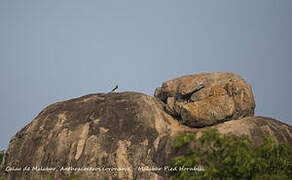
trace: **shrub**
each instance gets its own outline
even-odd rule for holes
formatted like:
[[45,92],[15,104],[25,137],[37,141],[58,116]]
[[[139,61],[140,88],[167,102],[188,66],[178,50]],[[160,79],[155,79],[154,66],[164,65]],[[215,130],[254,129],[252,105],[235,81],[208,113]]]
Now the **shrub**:
[[79,180],[79,176],[70,176],[72,177],[65,178],[62,180]]
[[4,154],[2,153],[0,153],[0,164],[1,164]]
[[191,168],[203,166],[204,171],[192,171],[178,170],[169,173],[176,179],[256,179],[288,179],[292,177],[292,161],[291,148],[287,144],[281,143],[277,144],[272,141],[270,137],[264,136],[261,144],[257,147],[253,146],[249,138],[245,136],[237,137],[220,134],[216,129],[211,129],[203,132],[201,137],[197,139],[195,134],[187,133],[176,138],[173,145],[175,152],[179,155],[171,160],[170,167],[186,167]]

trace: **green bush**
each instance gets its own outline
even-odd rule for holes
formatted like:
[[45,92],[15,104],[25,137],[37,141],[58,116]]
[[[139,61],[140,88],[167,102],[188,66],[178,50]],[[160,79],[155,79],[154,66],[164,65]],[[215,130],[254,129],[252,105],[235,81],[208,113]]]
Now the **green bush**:
[[[1,164],[4,154],[0,153],[0,164]],[[0,178],[0,180],[1,180],[1,179]]]
[[[2,161],[4,154],[2,153],[0,153],[0,166]],[[4,180],[4,178],[0,176],[0,180]]]
[[283,143],[277,144],[272,141],[270,137],[265,136],[261,144],[257,147],[253,146],[249,139],[245,136],[239,137],[223,135],[214,129],[211,129],[203,132],[201,137],[197,139],[194,134],[190,133],[185,134],[176,138],[174,144],[174,149],[178,156],[172,159],[169,165],[173,168],[178,167],[185,167],[190,168],[199,167],[203,167],[204,171],[193,171],[179,170],[170,172],[170,175],[177,179],[184,179],[188,180],[193,179],[274,179],[279,179],[283,180],[292,178],[292,152],[291,147]]
[[79,176],[73,176],[69,177],[62,180],[79,180]]

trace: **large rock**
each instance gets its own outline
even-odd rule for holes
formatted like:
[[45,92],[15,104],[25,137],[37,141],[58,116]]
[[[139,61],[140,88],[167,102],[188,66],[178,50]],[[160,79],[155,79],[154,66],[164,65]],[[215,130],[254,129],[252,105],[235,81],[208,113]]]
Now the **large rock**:
[[[74,174],[82,175],[82,179],[161,179],[166,172],[160,171],[157,173],[146,171],[139,171],[137,167],[159,167],[164,165],[169,158],[171,147],[171,139],[180,132],[191,129],[180,124],[169,115],[163,111],[163,104],[154,97],[132,92],[126,92],[122,93],[100,94],[89,95],[79,98],[54,104],[46,108],[29,124],[17,133],[11,140],[2,164],[2,171],[9,167],[50,167],[59,169],[55,171],[51,171],[50,175],[56,179]],[[48,173],[46,172],[26,171],[28,172],[9,172],[5,174],[8,180],[23,179],[29,179],[33,177],[39,180],[44,178]],[[87,171],[82,172],[68,171],[60,171],[61,167],[100,168],[121,168],[120,171],[115,170]]]
[[216,124],[233,119],[237,119],[254,115],[255,103],[251,87],[247,82],[237,75],[233,73],[216,72],[214,73],[206,73],[195,75],[190,75],[170,80],[162,84],[162,87],[157,88],[154,95],[168,105],[165,110],[188,126],[193,127],[203,127]]
[[[1,165],[1,173],[8,180],[36,179],[40,180],[44,179],[49,174],[55,179],[61,179],[61,177],[77,174],[81,176],[81,180],[133,179],[170,179],[166,176],[167,171],[159,170],[153,168],[164,167],[166,164],[174,155],[172,151],[172,144],[174,137],[184,132],[200,132],[208,128],[190,128],[181,124],[164,111],[165,105],[161,101],[156,98],[139,93],[129,92],[122,93],[102,94],[95,94],[54,104],[46,108],[29,124],[14,135],[11,140]],[[250,117],[242,119],[233,120],[210,127],[216,128],[222,133],[238,135],[247,135],[253,142],[258,143],[264,133],[272,137],[278,142],[283,141],[292,145],[292,130],[291,126],[269,118],[257,117]],[[51,168],[58,168],[54,171],[13,171],[5,172],[7,167],[22,168],[26,167]],[[75,171],[75,169],[60,171],[61,167],[68,168],[96,168],[95,171]],[[148,172],[147,166],[153,170]],[[138,168],[144,166],[144,170]],[[119,171],[113,168],[120,168]]]
[[200,136],[200,132],[205,130],[209,128],[213,128],[217,129],[220,133],[225,134],[239,136],[247,136],[252,141],[254,145],[258,145],[262,142],[263,135],[271,137],[276,143],[283,142],[288,143],[292,148],[292,128],[291,126],[271,118],[259,116],[254,116],[256,117],[248,117],[236,120],[233,120],[222,123],[209,127],[205,128],[201,128],[197,134],[199,136]]

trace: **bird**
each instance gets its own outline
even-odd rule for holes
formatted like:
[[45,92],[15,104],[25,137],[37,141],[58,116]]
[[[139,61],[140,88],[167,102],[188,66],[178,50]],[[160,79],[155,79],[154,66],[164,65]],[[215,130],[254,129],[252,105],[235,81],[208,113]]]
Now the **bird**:
[[111,93],[116,93],[118,89],[118,85],[119,84],[115,83],[115,88],[111,90]]

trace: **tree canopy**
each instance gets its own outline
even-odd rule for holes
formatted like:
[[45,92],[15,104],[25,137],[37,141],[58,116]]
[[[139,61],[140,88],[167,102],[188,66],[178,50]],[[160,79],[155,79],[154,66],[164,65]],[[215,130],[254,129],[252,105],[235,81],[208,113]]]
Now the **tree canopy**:
[[174,150],[178,155],[171,160],[170,167],[177,167],[178,170],[170,172],[170,175],[177,179],[183,179],[187,180],[196,179],[272,179],[279,179],[283,180],[292,178],[292,155],[291,146],[284,143],[275,143],[269,136],[264,136],[261,144],[257,146],[252,144],[248,137],[244,136],[238,137],[220,134],[216,129],[212,129],[202,132],[202,137],[196,138],[195,134],[191,133],[187,133],[176,138],[174,144]]
[[0,164],[1,164],[4,154],[2,153],[0,153]]

